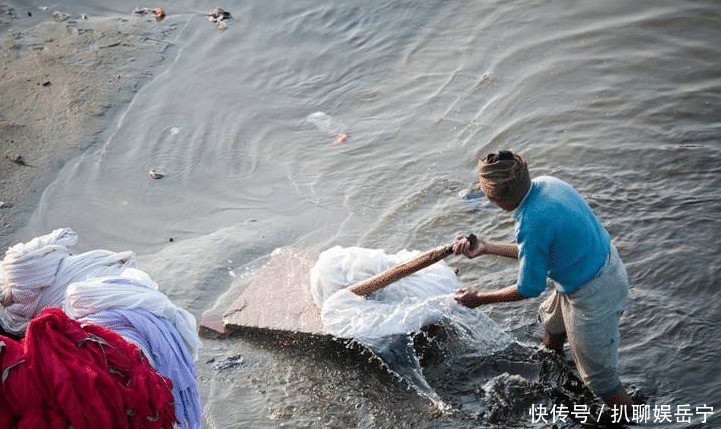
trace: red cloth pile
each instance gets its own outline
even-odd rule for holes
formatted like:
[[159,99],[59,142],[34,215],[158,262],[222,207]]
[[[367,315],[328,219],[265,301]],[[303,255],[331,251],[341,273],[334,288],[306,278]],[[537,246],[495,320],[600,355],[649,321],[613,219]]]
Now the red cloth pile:
[[152,367],[139,348],[116,333],[99,325],[81,323],[69,318],[61,309],[49,308],[44,310],[29,323],[25,337],[19,341],[0,335],[0,372],[2,376],[0,394],[0,428],[39,429],[72,428],[79,429],[102,428],[146,428],[171,429],[176,421],[171,380],[162,376]]

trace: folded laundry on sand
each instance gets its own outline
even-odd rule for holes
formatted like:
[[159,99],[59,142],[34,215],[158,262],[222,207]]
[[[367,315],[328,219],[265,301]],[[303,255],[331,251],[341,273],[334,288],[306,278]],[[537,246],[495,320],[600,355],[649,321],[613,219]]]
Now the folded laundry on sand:
[[[198,338],[195,318],[191,313],[177,306],[164,294],[158,290],[158,286],[147,273],[135,268],[134,252],[114,252],[106,250],[95,250],[75,255],[69,249],[79,241],[77,235],[71,228],[60,228],[48,234],[11,247],[0,264],[0,325],[4,331],[28,341],[32,326],[52,308],[52,314],[62,313],[73,319],[73,323],[83,323],[82,327],[97,325],[135,347],[143,358],[167,383],[171,396],[170,402],[180,427],[186,429],[201,427],[202,408],[196,378],[195,363],[201,343]],[[52,359],[52,354],[37,355],[36,360]],[[139,391],[134,394],[141,398],[152,392]],[[6,349],[11,351],[12,339],[6,338]],[[42,400],[60,401],[51,394]],[[116,426],[96,425],[92,427],[129,427],[121,425]],[[6,351],[2,356],[4,365],[8,355]],[[157,427],[143,424],[132,427]],[[67,424],[57,426],[51,425],[46,427],[67,427]],[[100,390],[91,394],[105,394]],[[66,327],[72,328],[72,324],[64,323]],[[68,373],[68,377],[75,377],[74,373]],[[42,361],[43,366],[52,364]]]

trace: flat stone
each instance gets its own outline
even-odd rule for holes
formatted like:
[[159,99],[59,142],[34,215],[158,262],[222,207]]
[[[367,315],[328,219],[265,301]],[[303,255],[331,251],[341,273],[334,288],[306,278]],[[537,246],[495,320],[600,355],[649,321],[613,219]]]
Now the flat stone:
[[268,262],[258,270],[246,289],[237,300],[228,306],[222,314],[210,312],[204,314],[201,320],[199,332],[201,336],[215,338],[240,333],[247,329],[282,331],[315,335],[325,335],[320,315],[320,310],[314,301],[310,291],[310,272],[318,258],[319,252],[314,250],[289,248],[282,248],[275,251]]

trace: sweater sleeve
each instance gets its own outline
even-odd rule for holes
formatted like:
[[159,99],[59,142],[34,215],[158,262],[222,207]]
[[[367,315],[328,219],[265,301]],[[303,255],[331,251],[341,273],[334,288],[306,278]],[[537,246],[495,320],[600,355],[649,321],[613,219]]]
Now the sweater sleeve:
[[519,268],[519,275],[517,285],[519,293],[525,297],[537,297],[546,289],[547,265],[547,258],[537,246],[524,246],[527,247],[532,247],[532,249],[521,250],[519,254],[520,267]]
[[548,245],[552,231],[541,225],[534,225],[530,229],[528,224],[521,224],[516,233],[516,237],[519,248],[519,274],[517,284],[519,293],[525,297],[538,297],[546,288],[546,281],[549,268],[549,256]]

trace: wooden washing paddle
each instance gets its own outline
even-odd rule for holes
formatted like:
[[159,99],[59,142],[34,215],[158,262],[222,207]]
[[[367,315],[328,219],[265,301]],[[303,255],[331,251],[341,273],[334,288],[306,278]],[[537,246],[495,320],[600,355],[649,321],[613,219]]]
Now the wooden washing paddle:
[[[445,258],[453,253],[453,244],[449,244],[432,249],[406,262],[399,264],[373,276],[348,287],[347,289],[359,296],[365,296],[433,264]],[[467,238],[473,246],[477,242],[477,238],[474,234],[470,234]]]

